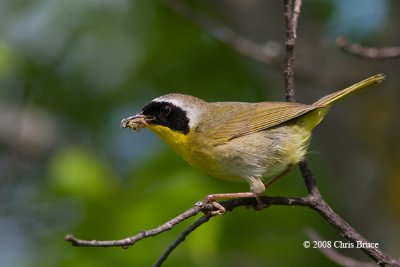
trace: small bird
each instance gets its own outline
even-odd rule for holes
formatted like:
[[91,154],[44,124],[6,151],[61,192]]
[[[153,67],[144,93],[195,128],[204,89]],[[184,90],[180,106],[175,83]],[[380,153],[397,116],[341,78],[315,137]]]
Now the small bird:
[[[136,130],[143,128],[149,128],[192,166],[214,177],[230,181],[246,181],[250,187],[250,192],[214,194],[207,196],[206,201],[213,203],[219,214],[224,212],[223,207],[216,202],[217,199],[241,197],[255,197],[261,206],[260,196],[268,185],[291,170],[294,166],[304,158],[308,148],[312,131],[322,120],[332,105],[341,99],[369,86],[380,82],[386,77],[382,74],[377,74],[349,87],[326,96],[310,105],[286,102],[261,102],[257,103],[237,102],[207,102],[201,99],[188,95],[174,93],[161,96],[147,103],[138,114],[121,120],[121,127]],[[264,178],[271,178],[268,182],[264,183]]]

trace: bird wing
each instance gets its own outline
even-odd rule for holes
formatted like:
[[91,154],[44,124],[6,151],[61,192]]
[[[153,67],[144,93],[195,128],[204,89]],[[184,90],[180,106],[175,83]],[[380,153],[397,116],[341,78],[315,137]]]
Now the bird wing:
[[214,114],[211,116],[207,116],[207,125],[213,127],[207,127],[208,136],[218,142],[226,142],[235,138],[260,131],[282,124],[318,108],[320,106],[314,105],[306,105],[297,103],[279,102],[245,103],[219,102],[214,104],[209,114]]

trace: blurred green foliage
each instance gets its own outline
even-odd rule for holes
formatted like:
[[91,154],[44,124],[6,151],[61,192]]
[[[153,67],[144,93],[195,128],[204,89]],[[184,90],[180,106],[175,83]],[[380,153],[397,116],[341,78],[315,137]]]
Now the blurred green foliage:
[[[217,41],[191,21],[176,14],[165,3],[154,0],[72,0],[68,1],[42,0],[5,0],[0,2],[0,158],[0,266],[150,266],[168,246],[194,219],[190,220],[159,236],[144,240],[127,250],[115,248],[76,248],[62,240],[68,231],[83,239],[120,239],[159,225],[180,213],[208,194],[220,192],[240,192],[248,189],[247,184],[228,183],[211,178],[192,169],[148,131],[137,133],[119,129],[119,120],[137,112],[142,105],[156,96],[171,92],[191,94],[212,101],[259,101],[284,99],[282,69],[278,64],[264,66],[241,55],[228,46]],[[399,239],[390,238],[399,235],[399,189],[398,184],[399,136],[397,90],[399,61],[371,62],[344,55],[333,46],[332,35],[359,32],[353,38],[378,46],[400,43],[394,25],[398,25],[400,7],[397,2],[366,0],[359,9],[345,10],[345,2],[337,0],[325,1],[305,1],[299,27],[297,53],[297,96],[309,103],[323,95],[378,72],[386,72],[389,78],[386,85],[338,107],[317,132],[310,154],[310,161],[324,195],[334,208],[370,239],[380,243],[383,249],[395,254],[400,246]],[[340,236],[316,213],[304,208],[274,206],[260,212],[243,209],[215,218],[195,231],[168,259],[164,266],[335,266],[318,251],[302,247],[307,227],[315,228],[328,240],[340,240]],[[280,45],[278,62],[283,60],[284,32],[281,3],[277,1],[185,1],[196,10],[232,28],[239,33],[260,43],[272,41]],[[267,194],[299,196],[306,193],[297,170],[269,188]],[[351,15],[359,15],[358,22],[369,20],[368,24],[340,21]],[[364,259],[358,251],[339,251]]]

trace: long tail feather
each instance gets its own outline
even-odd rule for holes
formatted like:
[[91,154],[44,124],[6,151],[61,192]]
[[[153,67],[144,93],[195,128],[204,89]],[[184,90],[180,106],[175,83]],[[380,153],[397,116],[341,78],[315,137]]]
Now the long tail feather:
[[330,105],[345,97],[346,97],[358,91],[366,88],[370,86],[375,84],[380,83],[385,79],[385,75],[383,74],[377,74],[355,84],[342,90],[335,92],[320,99],[313,104],[313,105],[326,106]]

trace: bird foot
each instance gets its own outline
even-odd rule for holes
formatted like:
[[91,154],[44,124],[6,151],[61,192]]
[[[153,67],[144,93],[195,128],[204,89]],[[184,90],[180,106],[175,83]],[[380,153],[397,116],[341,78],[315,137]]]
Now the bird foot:
[[225,214],[226,210],[221,204],[216,201],[216,195],[207,195],[203,201],[203,203],[208,204],[208,203],[212,205],[214,208],[210,213],[212,216],[221,215]]

